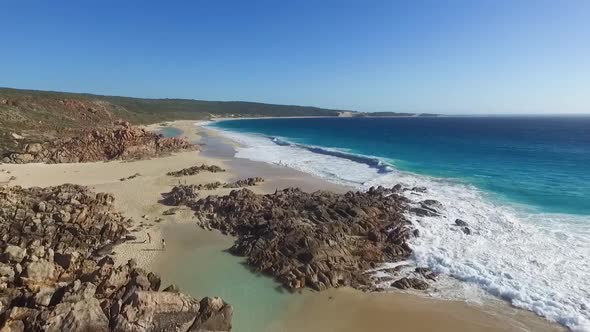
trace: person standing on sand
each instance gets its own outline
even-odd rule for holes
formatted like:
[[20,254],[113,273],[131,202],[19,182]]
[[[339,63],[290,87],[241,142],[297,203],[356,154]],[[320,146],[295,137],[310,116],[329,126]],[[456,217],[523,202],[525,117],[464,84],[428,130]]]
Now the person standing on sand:
[[163,252],[166,248],[166,243],[164,239],[162,238],[161,240],[162,248]]
[[151,235],[148,231],[147,233],[147,242],[150,243],[151,243]]

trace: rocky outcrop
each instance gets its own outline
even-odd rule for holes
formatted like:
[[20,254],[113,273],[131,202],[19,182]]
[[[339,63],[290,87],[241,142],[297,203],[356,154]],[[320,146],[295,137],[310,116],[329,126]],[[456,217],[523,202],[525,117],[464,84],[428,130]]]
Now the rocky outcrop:
[[363,272],[384,262],[394,262],[407,258],[412,252],[406,241],[410,235],[407,221],[402,214],[405,208],[404,200],[393,191],[380,187],[364,192],[351,192],[340,194],[322,191],[308,193],[292,188],[265,195],[256,194],[247,189],[235,190],[223,197],[212,196],[188,203],[195,212],[200,224],[206,228],[213,228],[238,237],[230,251],[234,254],[247,257],[247,263],[258,271],[274,276],[288,288],[292,290],[305,287],[321,290],[332,287],[348,286],[368,290],[374,287],[368,274]]
[[197,187],[198,190],[214,190],[224,186],[224,184],[218,181],[209,183],[202,184],[198,184]]
[[264,182],[264,179],[260,177],[252,177],[254,178],[249,178],[235,181],[235,182],[227,183],[222,187],[226,188],[239,188],[251,186],[254,186],[260,183]]
[[114,324],[114,331],[230,331],[233,308],[218,298],[207,298],[197,301],[191,297],[178,293],[170,292],[136,291],[121,305],[120,314]]
[[404,277],[404,278],[398,280],[394,282],[393,282],[391,286],[396,288],[403,289],[407,289],[411,288],[420,290],[424,290],[428,289],[429,285],[425,281],[415,278],[408,278]]
[[142,175],[140,173],[136,173],[132,175],[127,177],[120,178],[120,181],[125,181],[133,179],[138,177]]
[[113,245],[128,238],[126,227],[130,222],[113,208],[113,195],[90,192],[87,188],[74,185],[63,185],[58,187],[38,188],[0,187],[0,325],[3,331],[205,331],[209,330],[227,331],[231,330],[232,307],[218,298],[206,298],[199,301],[178,292],[160,293],[161,280],[158,276],[138,268],[133,260],[116,268],[112,257],[103,255],[110,253]]
[[78,136],[58,139],[52,142],[26,144],[22,150],[5,154],[3,159],[4,163],[64,163],[143,159],[165,155],[173,152],[193,150],[197,148],[186,139],[174,137],[165,138],[158,134],[139,127],[130,126],[128,122],[117,122],[113,128],[86,131]]
[[455,221],[455,225],[462,227],[466,227],[468,226],[467,222],[466,222],[461,219],[456,219]]
[[212,190],[220,188],[230,188],[234,189],[237,188],[241,188],[250,186],[254,186],[260,183],[264,182],[264,179],[260,177],[252,177],[250,178],[244,179],[229,183],[222,183],[218,181],[204,184],[198,184],[197,187],[198,190]]
[[28,254],[32,252],[38,259],[44,256],[50,248],[54,253],[64,251],[65,255],[75,251],[89,251],[93,252],[108,244],[117,243],[127,234],[126,226],[129,222],[124,216],[113,209],[114,198],[111,194],[94,193],[82,186],[67,184],[60,186],[44,188],[35,187],[29,188],[22,188],[18,186],[0,188],[0,239],[4,245],[4,252],[3,257],[7,257],[11,261],[22,260],[23,253],[14,248],[26,248]]
[[167,205],[177,206],[182,205],[190,205],[198,196],[198,186],[194,185],[179,185],[174,187],[170,192],[163,195],[164,196],[163,203]]
[[194,166],[175,171],[168,172],[167,175],[177,177],[194,175],[198,174],[202,172],[210,172],[214,173],[221,172],[225,172],[225,169],[215,165],[207,165],[203,164],[199,166]]
[[115,268],[111,257],[107,256],[99,260],[87,259],[75,270],[75,279],[57,277],[51,287],[44,287],[37,290],[26,286],[20,288],[18,280],[0,293],[3,306],[1,320],[4,328],[17,326],[29,331],[230,331],[233,309],[230,305],[217,298],[205,298],[200,301],[181,293],[160,291],[160,278],[137,267],[133,261]]

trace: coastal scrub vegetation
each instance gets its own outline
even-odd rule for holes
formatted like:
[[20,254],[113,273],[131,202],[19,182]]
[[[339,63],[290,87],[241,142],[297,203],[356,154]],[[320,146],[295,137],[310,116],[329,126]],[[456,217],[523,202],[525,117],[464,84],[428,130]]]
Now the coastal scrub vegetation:
[[[378,116],[389,117],[418,115],[411,113],[381,112],[371,113],[313,107],[309,106],[283,105],[237,101],[210,101],[187,99],[155,99],[97,95],[92,94],[0,88],[0,152],[5,153],[20,145],[28,143],[46,142],[58,138],[71,136],[78,133],[83,129],[109,127],[117,120],[121,119],[134,124],[146,124],[177,120],[209,120],[217,118],[318,116],[327,117],[359,117]],[[431,114],[421,114],[418,116],[434,116]]]
[[134,124],[144,124],[176,120],[205,120],[224,117],[258,117],[271,116],[275,117],[298,116],[338,116],[342,111],[312,107],[288,105],[281,105],[247,102],[227,102],[181,99],[149,99],[87,94],[0,88],[0,150],[4,152],[9,151],[21,143],[48,141],[59,137],[68,136],[82,129],[106,127],[112,125],[115,120],[122,119]]

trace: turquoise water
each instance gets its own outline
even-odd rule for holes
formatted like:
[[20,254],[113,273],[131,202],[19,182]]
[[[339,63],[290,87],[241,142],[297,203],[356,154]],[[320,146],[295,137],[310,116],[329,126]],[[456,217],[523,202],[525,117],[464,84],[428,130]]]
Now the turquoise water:
[[258,274],[250,270],[246,264],[244,258],[234,256],[226,251],[233,243],[233,239],[213,231],[204,231],[191,224],[174,224],[165,227],[163,234],[168,244],[164,259],[160,263],[157,271],[163,278],[163,284],[174,283],[184,292],[190,294],[199,299],[206,296],[219,296],[235,308],[232,322],[235,327],[232,331],[241,332],[263,332],[276,319],[280,318],[285,312],[290,304],[297,300],[297,295],[288,293],[272,278]]
[[[362,190],[378,185],[389,187],[399,183],[406,187],[423,186],[427,188],[425,193],[404,193],[409,200],[416,203],[427,198],[440,201],[444,207],[439,217],[419,217],[409,214],[409,219],[421,235],[410,240],[413,251],[411,264],[425,266],[459,281],[460,285],[442,290],[440,296],[479,301],[482,293],[503,299],[517,307],[526,309],[576,330],[590,331],[590,205],[590,117],[450,117],[446,118],[353,118],[262,119],[214,122],[210,126],[242,144],[236,151],[236,157],[291,167],[329,181],[345,184]],[[465,220],[472,232],[468,235],[456,229],[452,222],[457,218]]]
[[375,156],[399,169],[440,177],[460,179],[513,201],[529,205],[547,212],[590,214],[590,117],[521,117],[500,118],[400,118],[332,119],[328,118],[308,119],[272,119],[229,121],[214,123],[214,127],[240,132],[261,134],[308,146],[324,147],[366,156]]

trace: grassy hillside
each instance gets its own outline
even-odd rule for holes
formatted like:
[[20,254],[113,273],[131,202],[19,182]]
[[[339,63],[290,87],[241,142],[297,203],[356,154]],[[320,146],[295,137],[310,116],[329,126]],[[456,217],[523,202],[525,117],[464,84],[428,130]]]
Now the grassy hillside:
[[0,88],[0,151],[5,151],[25,142],[45,140],[84,128],[91,128],[110,125],[114,120],[123,119],[136,124],[142,124],[181,119],[209,119],[213,117],[310,116],[336,116],[342,111],[312,107],[244,102],[224,102],[181,99],[151,99],[71,93]]
[[280,105],[260,103],[235,101],[227,102],[194,100],[190,99],[152,99],[72,93],[45,91],[11,89],[6,88],[0,88],[0,98],[27,98],[41,101],[55,99],[70,99],[84,101],[101,101],[110,103],[118,109],[114,111],[129,119],[144,123],[152,121],[182,119],[206,119],[212,116],[217,117],[234,116],[238,117],[267,116],[335,116],[343,110],[336,110],[313,107],[289,105]]

